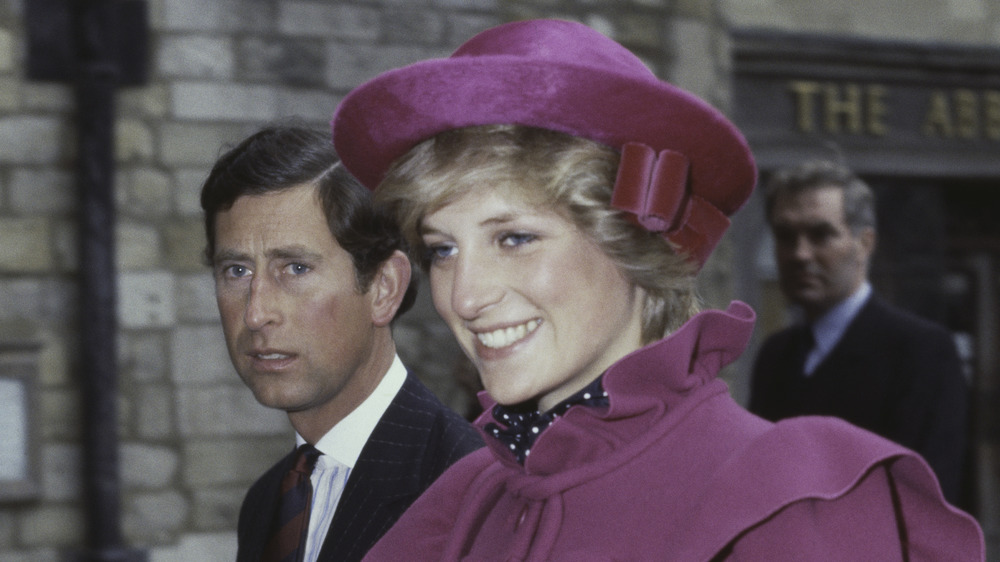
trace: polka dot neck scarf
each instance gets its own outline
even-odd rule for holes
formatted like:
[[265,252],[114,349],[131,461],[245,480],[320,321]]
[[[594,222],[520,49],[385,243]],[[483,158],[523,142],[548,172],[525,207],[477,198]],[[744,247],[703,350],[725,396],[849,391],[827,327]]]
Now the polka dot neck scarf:
[[496,423],[491,422],[485,425],[486,433],[506,444],[515,456],[518,463],[523,465],[539,435],[574,405],[595,406],[607,406],[609,402],[608,395],[601,383],[600,376],[586,387],[545,412],[539,412],[533,403],[509,406],[495,405],[491,413]]

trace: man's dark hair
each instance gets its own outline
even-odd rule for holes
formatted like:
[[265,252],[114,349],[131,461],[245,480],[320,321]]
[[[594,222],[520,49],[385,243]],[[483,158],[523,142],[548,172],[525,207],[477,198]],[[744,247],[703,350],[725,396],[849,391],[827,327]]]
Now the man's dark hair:
[[764,189],[766,217],[770,222],[776,199],[785,195],[794,195],[805,191],[827,187],[837,188],[842,191],[845,224],[855,233],[864,228],[876,228],[876,207],[874,194],[870,187],[847,167],[828,160],[809,160],[797,166],[782,169],[776,172],[768,182]]
[[[334,151],[329,134],[299,125],[273,125],[258,131],[227,151],[217,160],[202,187],[201,204],[204,214],[207,245],[205,251],[206,263],[212,264],[215,251],[215,224],[218,213],[229,210],[239,197],[265,194],[304,185],[315,185],[331,233],[341,247],[351,255],[359,290],[363,292],[369,288],[380,266],[397,250],[407,253],[406,244],[394,220],[385,212],[374,206],[371,193],[344,169]],[[397,314],[401,315],[412,306],[416,296],[417,282],[414,274]]]

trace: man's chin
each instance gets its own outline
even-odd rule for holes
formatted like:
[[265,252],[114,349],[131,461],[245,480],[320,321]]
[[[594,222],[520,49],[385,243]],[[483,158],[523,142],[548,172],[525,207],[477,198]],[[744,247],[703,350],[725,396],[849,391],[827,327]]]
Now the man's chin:
[[824,301],[823,296],[821,292],[811,288],[799,288],[792,291],[786,291],[786,297],[794,304],[808,310],[821,307]]

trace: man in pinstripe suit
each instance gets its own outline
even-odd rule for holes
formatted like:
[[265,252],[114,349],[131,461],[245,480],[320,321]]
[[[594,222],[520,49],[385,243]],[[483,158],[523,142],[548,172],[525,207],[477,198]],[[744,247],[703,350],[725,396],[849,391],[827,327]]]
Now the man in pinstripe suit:
[[[321,453],[311,476],[312,500],[299,560],[359,560],[424,489],[453,462],[482,445],[478,434],[466,421],[446,407],[401,364],[393,341],[390,322],[412,304],[415,291],[403,240],[394,223],[371,204],[370,194],[340,166],[326,133],[293,126],[276,126],[257,132],[221,156],[203,186],[202,197],[208,243],[205,255],[214,272],[217,299],[229,354],[240,376],[261,404],[286,411],[296,433],[297,445],[310,444]],[[294,461],[290,452],[251,486],[241,509],[238,528],[238,561],[259,561],[274,528],[281,480]]]

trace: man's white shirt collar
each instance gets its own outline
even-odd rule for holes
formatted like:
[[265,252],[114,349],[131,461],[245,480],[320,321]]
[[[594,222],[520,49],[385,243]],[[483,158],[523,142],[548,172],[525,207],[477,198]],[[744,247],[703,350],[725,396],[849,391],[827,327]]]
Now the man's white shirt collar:
[[[353,469],[363,449],[376,425],[404,384],[407,374],[405,367],[397,354],[388,371],[371,394],[356,408],[326,433],[314,446],[323,453],[317,462],[321,466],[325,460],[331,460]],[[296,442],[299,446],[306,441],[296,433]]]

